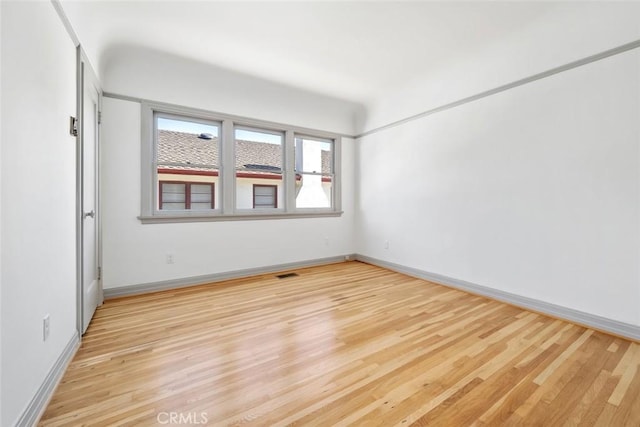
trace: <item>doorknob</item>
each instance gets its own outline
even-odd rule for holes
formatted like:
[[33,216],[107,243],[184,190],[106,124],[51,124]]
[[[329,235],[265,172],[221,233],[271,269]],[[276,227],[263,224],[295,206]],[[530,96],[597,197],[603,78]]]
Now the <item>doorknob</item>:
[[84,218],[90,217],[93,218],[95,217],[95,211],[93,210],[89,212],[85,212],[84,214]]

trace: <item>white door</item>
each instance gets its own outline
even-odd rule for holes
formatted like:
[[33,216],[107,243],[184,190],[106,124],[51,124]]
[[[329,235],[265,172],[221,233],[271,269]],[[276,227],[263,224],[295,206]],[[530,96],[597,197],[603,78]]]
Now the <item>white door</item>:
[[83,79],[83,99],[81,123],[82,163],[82,177],[81,181],[82,209],[81,227],[82,241],[82,286],[81,299],[82,321],[82,334],[86,331],[97,307],[102,301],[102,292],[99,274],[99,240],[98,171],[100,91],[95,78],[85,62],[81,62],[81,68]]

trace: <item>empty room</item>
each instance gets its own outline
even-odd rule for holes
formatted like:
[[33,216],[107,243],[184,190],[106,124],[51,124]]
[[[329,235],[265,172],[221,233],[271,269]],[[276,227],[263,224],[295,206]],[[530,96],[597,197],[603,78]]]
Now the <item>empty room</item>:
[[269,426],[425,426],[640,426],[640,1],[160,1],[0,0],[0,426],[160,426],[164,425]]

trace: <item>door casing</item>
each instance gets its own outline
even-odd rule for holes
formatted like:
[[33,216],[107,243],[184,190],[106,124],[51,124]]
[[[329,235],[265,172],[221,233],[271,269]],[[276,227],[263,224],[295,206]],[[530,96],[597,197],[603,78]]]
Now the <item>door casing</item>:
[[[88,78],[93,82],[98,95],[97,106],[99,115],[102,108],[102,92],[97,78],[80,44],[77,48],[77,79],[76,116],[78,120],[76,143],[76,279],[77,285],[76,300],[76,323],[78,335],[82,336],[88,325],[84,321],[84,254],[85,250],[84,243],[84,184],[84,172],[86,166],[84,160],[84,114],[85,84]],[[95,200],[96,254],[97,268],[102,269],[102,228],[100,203],[101,199],[100,166],[100,125],[98,120],[96,132],[95,171]],[[97,281],[98,305],[102,305],[103,299],[102,275],[100,273]]]

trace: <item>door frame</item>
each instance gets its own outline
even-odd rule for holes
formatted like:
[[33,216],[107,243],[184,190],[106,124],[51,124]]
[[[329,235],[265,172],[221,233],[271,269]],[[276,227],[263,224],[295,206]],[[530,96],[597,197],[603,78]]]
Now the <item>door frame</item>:
[[[101,115],[102,105],[102,90],[98,80],[81,45],[76,47],[76,71],[77,75],[76,82],[76,123],[77,127],[76,146],[76,329],[80,338],[83,334],[84,290],[83,286],[84,274],[84,214],[83,210],[84,194],[84,134],[83,130],[84,116],[84,95],[85,77],[88,73],[91,80],[95,83],[98,94],[98,114]],[[96,132],[95,173],[96,184],[95,195],[97,267],[101,273],[102,267],[102,233],[100,160],[101,142],[100,119],[98,119]],[[102,304],[104,298],[102,280],[102,274],[99,274],[97,286],[99,299],[98,305]]]

